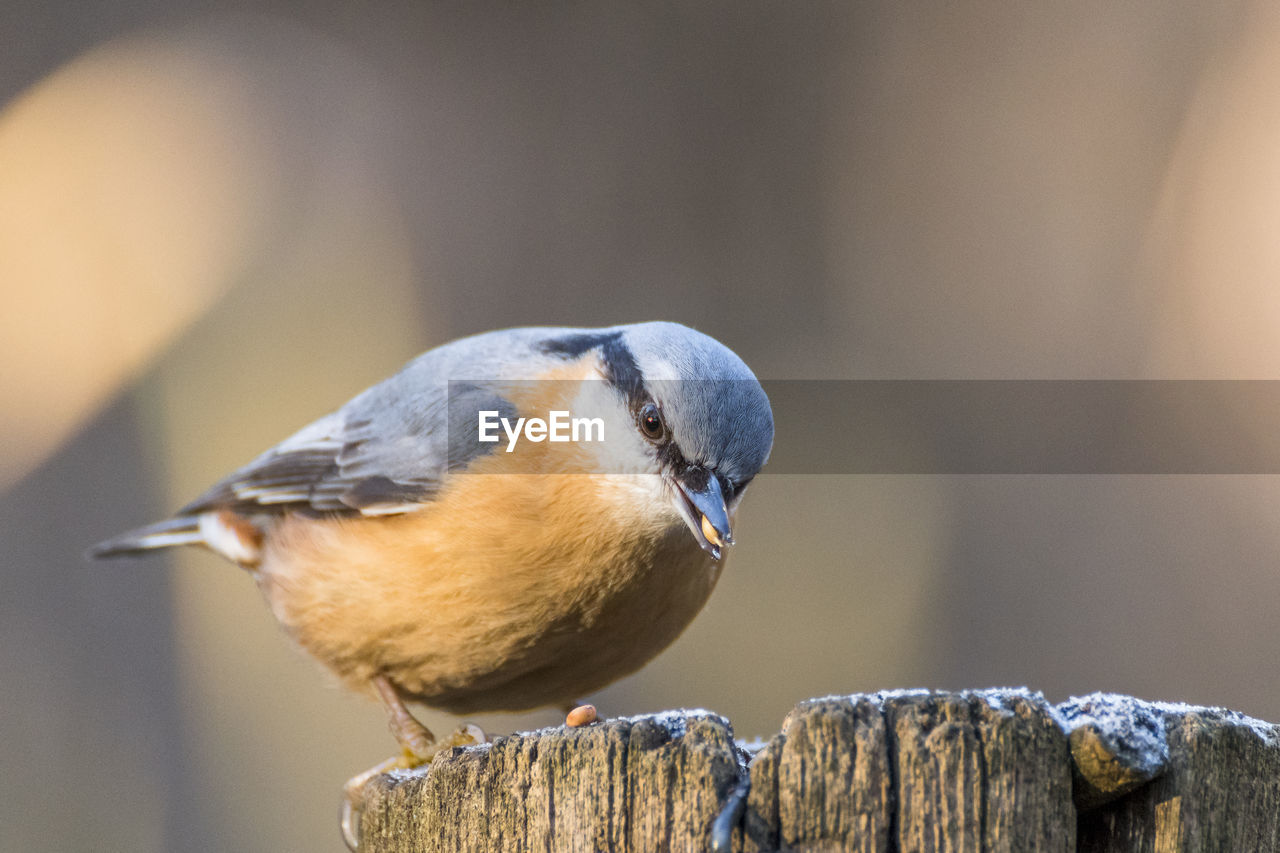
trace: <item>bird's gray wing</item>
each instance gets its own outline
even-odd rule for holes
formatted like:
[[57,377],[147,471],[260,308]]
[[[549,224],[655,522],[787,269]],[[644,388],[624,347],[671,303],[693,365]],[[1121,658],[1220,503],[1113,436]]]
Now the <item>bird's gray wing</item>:
[[491,451],[494,445],[479,443],[474,419],[479,409],[498,410],[502,416],[514,416],[515,408],[491,387],[480,383],[435,383],[424,387],[407,381],[405,372],[364,392],[341,409],[317,421],[222,480],[177,513],[181,517],[225,507],[248,515],[297,511],[319,514],[380,515],[410,511],[435,496],[448,472],[464,468],[474,457]]

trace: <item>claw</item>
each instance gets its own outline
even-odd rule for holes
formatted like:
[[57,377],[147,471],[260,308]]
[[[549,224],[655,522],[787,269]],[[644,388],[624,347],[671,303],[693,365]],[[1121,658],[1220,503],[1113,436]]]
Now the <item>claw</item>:
[[372,778],[394,769],[400,769],[409,766],[406,756],[388,759],[351,778],[344,784],[340,823],[343,839],[349,849],[354,852],[359,848],[360,834],[360,822],[363,811],[363,798],[364,788]]
[[466,746],[479,744],[488,742],[488,736],[479,726],[469,723],[463,723],[441,747]]
[[360,821],[363,811],[354,807],[350,801],[344,797],[341,808],[340,826],[344,843],[352,853],[356,853],[359,847],[360,835]]

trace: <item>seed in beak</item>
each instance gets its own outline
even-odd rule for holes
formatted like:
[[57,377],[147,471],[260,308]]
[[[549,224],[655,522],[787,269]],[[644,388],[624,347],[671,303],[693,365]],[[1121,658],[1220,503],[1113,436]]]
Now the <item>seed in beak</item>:
[[719,534],[712,525],[705,514],[701,517],[701,529],[704,536],[712,545],[719,547],[723,547],[724,543]]

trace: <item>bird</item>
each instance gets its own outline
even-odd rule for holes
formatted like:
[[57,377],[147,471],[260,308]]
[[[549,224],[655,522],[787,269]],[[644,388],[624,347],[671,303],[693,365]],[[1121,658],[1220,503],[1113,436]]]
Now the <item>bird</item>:
[[750,368],[729,347],[689,327],[668,321],[598,328],[524,327],[482,333],[437,346],[222,479],[169,518],[106,540],[90,548],[91,557],[131,556],[178,546],[206,547],[249,572],[285,633],[351,688],[380,700],[401,754],[347,781],[342,832],[351,846],[359,839],[352,816],[364,784],[378,772],[426,763],[441,749],[484,737],[473,725],[439,739],[407,710],[412,702],[454,714],[573,707],[580,698],[634,672],[671,644],[706,603],[720,575],[742,495],[770,456],[775,426],[768,397]]

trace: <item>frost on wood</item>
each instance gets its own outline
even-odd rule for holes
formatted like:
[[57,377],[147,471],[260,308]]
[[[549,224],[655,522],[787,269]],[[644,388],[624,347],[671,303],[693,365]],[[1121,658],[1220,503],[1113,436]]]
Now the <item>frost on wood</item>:
[[1075,817],[1070,805],[1071,780],[1066,738],[1041,696],[1021,691],[942,693],[913,691],[811,700],[801,703],[788,717],[781,732],[753,759],[747,812],[743,824],[741,850],[753,852],[782,849],[882,851],[901,850],[985,850],[1066,851],[1074,849]]
[[810,699],[789,713],[779,734],[749,750],[736,743],[725,719],[700,711],[607,720],[581,729],[547,729],[444,754],[429,768],[377,777],[366,791],[362,849],[368,853],[501,850],[574,851],[703,851],[715,840],[743,853],[778,850],[861,851],[1280,850],[1280,729],[1235,713],[1097,694],[1054,707],[1025,689],[954,692],[907,691]]
[[[1118,717],[1156,717],[1163,726],[1168,759],[1153,780],[1100,808],[1081,813],[1079,850],[1099,853],[1114,851],[1280,851],[1280,728],[1231,711],[1166,703],[1148,703],[1123,697],[1101,697],[1123,711]],[[1072,702],[1096,701],[1097,697]]]
[[1070,732],[1069,739],[1075,770],[1075,802],[1081,810],[1091,809],[1119,797],[1158,776],[1165,770],[1169,757],[1164,714],[1153,705],[1125,696],[1098,693],[1082,698],[1074,698],[1057,707],[1064,726]]
[[439,757],[428,769],[379,776],[366,788],[361,850],[387,852],[504,850],[617,851],[704,850],[708,845],[711,825],[739,777],[739,757],[728,723],[721,717],[696,712],[610,720],[583,728],[553,730],[498,738],[493,744],[457,749]]

